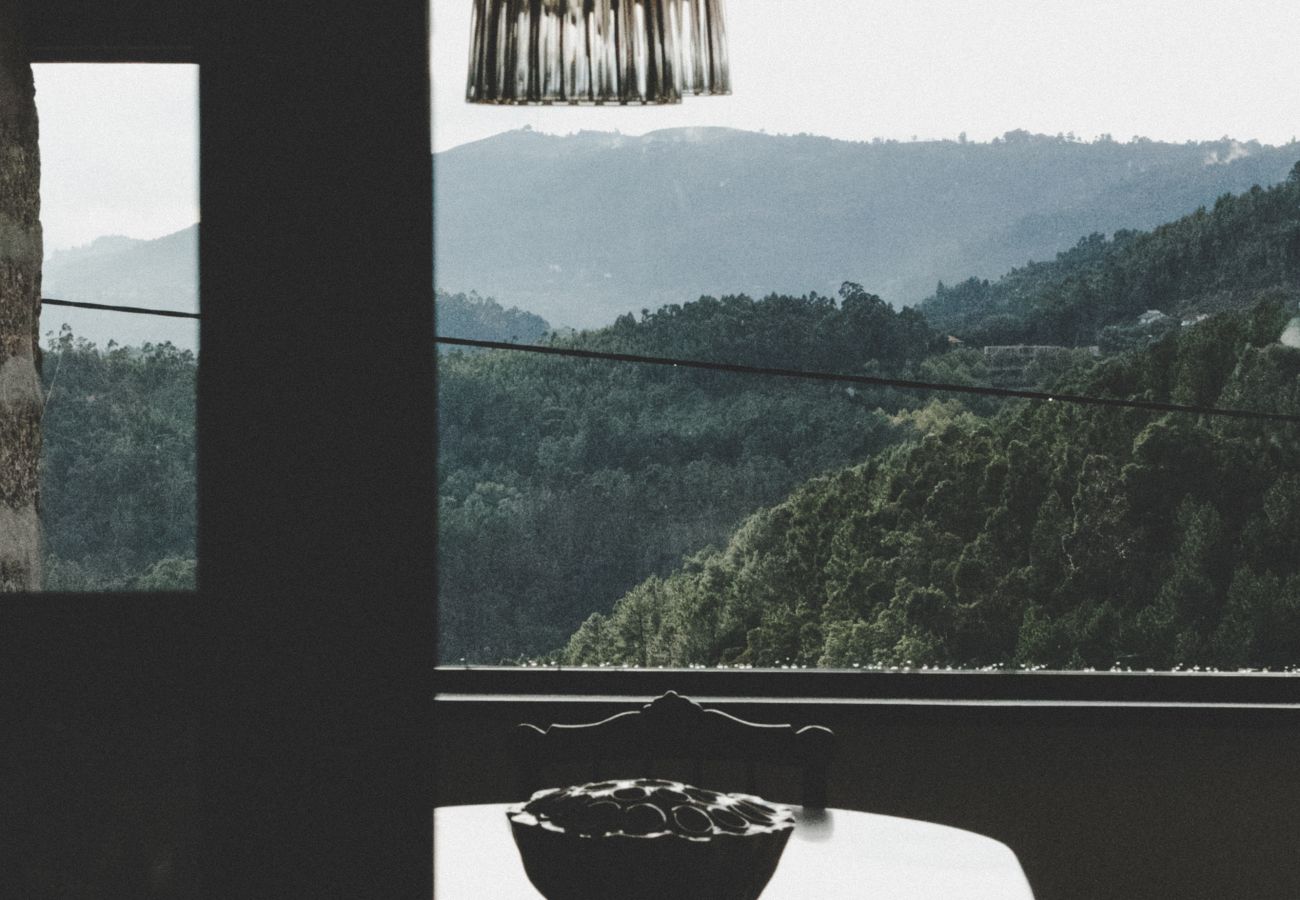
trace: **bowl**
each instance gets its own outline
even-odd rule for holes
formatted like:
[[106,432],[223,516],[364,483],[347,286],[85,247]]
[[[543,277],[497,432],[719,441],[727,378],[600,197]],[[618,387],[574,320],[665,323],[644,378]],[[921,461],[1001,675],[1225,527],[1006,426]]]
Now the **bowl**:
[[506,811],[527,876],[546,900],[757,900],[774,873],[795,824],[792,811],[750,795],[719,793],[664,779],[619,779],[536,792],[527,802],[513,805]]

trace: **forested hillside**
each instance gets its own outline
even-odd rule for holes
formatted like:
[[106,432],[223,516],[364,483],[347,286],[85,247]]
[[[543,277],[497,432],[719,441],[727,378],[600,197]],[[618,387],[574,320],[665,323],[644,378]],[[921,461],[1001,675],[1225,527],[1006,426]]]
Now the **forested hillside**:
[[[783,501],[751,515],[721,549],[701,549],[673,573],[644,580],[607,613],[592,614],[557,657],[569,664],[705,665],[1128,667],[1282,667],[1295,665],[1300,624],[1300,427],[1287,423],[1060,403],[939,399],[909,414],[923,436],[809,481]],[[1088,239],[1053,263],[1012,272],[994,285],[975,281],[940,293],[922,308],[941,325],[989,341],[1032,340],[1070,344],[1115,333],[1146,308],[1158,306],[1178,314],[1223,310],[1183,326],[1177,317],[1134,349],[1095,360],[1083,354],[1054,383],[1060,393],[1300,414],[1300,170],[1298,165],[1286,185],[1249,191],[1150,232]],[[979,381],[979,355],[963,349],[926,361],[930,372]]]
[[[971,397],[947,399],[910,391],[616,362],[452,349],[439,354],[440,660],[491,663],[550,655],[570,663],[816,665],[1285,666],[1300,636],[1300,436],[1293,425]],[[1057,354],[1026,369],[1028,382],[1076,393],[1300,413],[1300,170],[1298,166],[1285,184],[1248,191],[1149,232],[1087,238],[1054,261],[943,289],[918,309],[897,310],[859,284],[845,283],[837,294],[706,297],[627,315],[591,332],[554,333],[540,317],[475,295],[438,295],[439,333],[625,353],[973,384],[989,379],[981,342],[1102,343],[1104,353]],[[65,329],[46,346],[42,506],[48,589],[185,588],[194,581],[194,353],[167,343],[97,347]],[[1173,315],[1156,329],[1135,327],[1135,316],[1153,307]]]
[[[938,401],[927,407],[925,437],[809,482],[784,501],[750,516],[722,549],[701,551],[668,577],[648,578],[619,601],[611,615],[594,614],[572,638],[560,658],[567,664],[888,666],[905,665],[1096,667],[1295,666],[1300,637],[1300,429],[1293,425],[1015,400],[991,418],[972,415],[955,401]],[[1079,393],[1179,401],[1300,414],[1300,350],[1277,343],[1293,311],[1276,299],[1247,312],[1221,314],[1141,352],[1113,359],[1062,385]]]
[[1110,238],[1094,233],[1051,261],[1016,269],[992,283],[975,277],[939,290],[919,306],[934,326],[978,344],[1123,344],[1126,335],[1134,335],[1137,316],[1155,309],[1176,320],[1246,306],[1258,291],[1283,286],[1300,299],[1300,166],[1297,162],[1286,181],[1266,190],[1257,185],[1238,196],[1222,195],[1213,206],[1147,232],[1119,231]]
[[[48,590],[165,590],[195,587],[195,399],[197,355],[167,342],[143,342],[137,346],[97,345],[64,326],[46,342],[42,368],[47,401],[44,418],[41,501],[45,557],[44,587]],[[437,296],[440,332],[481,339],[539,341],[548,330],[542,319],[476,296]],[[65,271],[104,272],[125,260],[142,271],[139,292],[167,283],[160,273],[149,274],[147,259],[163,260],[163,269],[174,268],[193,247],[193,231],[156,242],[104,239],[64,257]],[[139,301],[144,295],[114,295],[110,299]],[[53,308],[54,320],[67,317],[68,309]]]
[[[442,658],[486,661],[531,651],[583,607],[595,611],[559,657],[568,663],[881,665],[907,662],[964,665],[1282,665],[1296,561],[1278,516],[1300,481],[1294,433],[1276,426],[975,398],[926,402],[923,396],[610,364],[501,356],[443,360]],[[1154,301],[1176,315],[1228,310],[1186,328],[1174,317],[1155,347],[1099,361],[1084,353],[1029,371],[1072,392],[1295,411],[1297,351],[1276,343],[1296,306],[1298,175],[1282,186],[1247,191],[1154,231],[1087,240],[1052,264],[1013,272],[997,285],[1006,306],[1040,331],[996,332],[1007,309],[983,306],[967,318],[972,334],[1075,343],[1051,328],[1073,315],[1097,330],[1123,329]],[[846,284],[839,302],[823,297],[711,298],[621,317],[611,326],[570,339],[594,349],[831,371],[916,374],[928,380],[979,383],[987,377],[979,350],[955,349],[913,309],[897,313],[857,285]],[[728,528],[806,473],[826,473],[731,532]],[[606,605],[635,572],[646,573],[609,614]]]
[[[790,380],[508,353],[451,353],[439,357],[440,519],[439,531],[441,659],[493,662],[541,653],[560,645],[592,610],[604,608],[646,576],[667,573],[685,555],[723,539],[752,510],[779,499],[808,476],[864,458],[914,433],[910,418],[893,419],[905,396]],[[557,342],[588,348],[859,372],[908,370],[939,345],[915,312],[898,313],[856,285],[844,285],[841,297],[704,298]]]
[[100,348],[65,329],[46,348],[43,361],[43,384],[46,394],[40,500],[45,556],[44,588],[48,590],[193,589],[195,573],[195,354],[168,344]]

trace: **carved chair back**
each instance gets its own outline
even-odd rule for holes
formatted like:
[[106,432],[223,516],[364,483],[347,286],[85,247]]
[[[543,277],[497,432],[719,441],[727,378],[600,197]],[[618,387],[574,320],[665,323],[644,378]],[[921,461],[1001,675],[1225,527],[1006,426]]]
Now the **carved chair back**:
[[[797,729],[789,724],[762,724],[745,721],[716,709],[708,709],[671,691],[640,708],[587,724],[517,725],[514,731],[513,747],[518,775],[517,794],[522,799],[538,789],[570,783],[625,777],[671,778],[714,790],[737,790],[784,802],[795,802],[814,808],[827,806],[827,778],[833,743],[832,730],[815,724]],[[759,785],[759,772],[770,773],[767,785]]]

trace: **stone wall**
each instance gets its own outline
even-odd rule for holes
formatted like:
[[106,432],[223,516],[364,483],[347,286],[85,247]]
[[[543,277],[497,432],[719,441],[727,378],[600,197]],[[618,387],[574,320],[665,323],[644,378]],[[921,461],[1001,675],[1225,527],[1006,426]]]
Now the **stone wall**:
[[15,5],[9,0],[0,0],[0,591],[33,590],[40,587],[40,536],[37,506],[40,447],[40,425],[43,400],[39,377],[39,328],[42,239],[40,219],[38,128],[32,71],[20,41]]

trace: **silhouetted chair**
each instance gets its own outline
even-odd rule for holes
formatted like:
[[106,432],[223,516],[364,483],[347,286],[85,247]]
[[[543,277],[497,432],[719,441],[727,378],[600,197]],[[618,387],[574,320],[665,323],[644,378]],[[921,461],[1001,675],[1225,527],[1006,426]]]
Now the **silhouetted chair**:
[[[588,724],[517,725],[514,731],[514,750],[518,775],[517,794],[521,799],[541,788],[613,778],[670,778],[713,790],[741,791],[781,802],[801,803],[806,807],[818,808],[827,806],[827,784],[834,732],[814,724],[796,730],[791,724],[760,724],[745,721],[716,709],[708,709],[671,691],[642,707]],[[773,773],[760,790],[758,775],[760,768]],[[781,777],[792,769],[800,774],[796,780]]]

